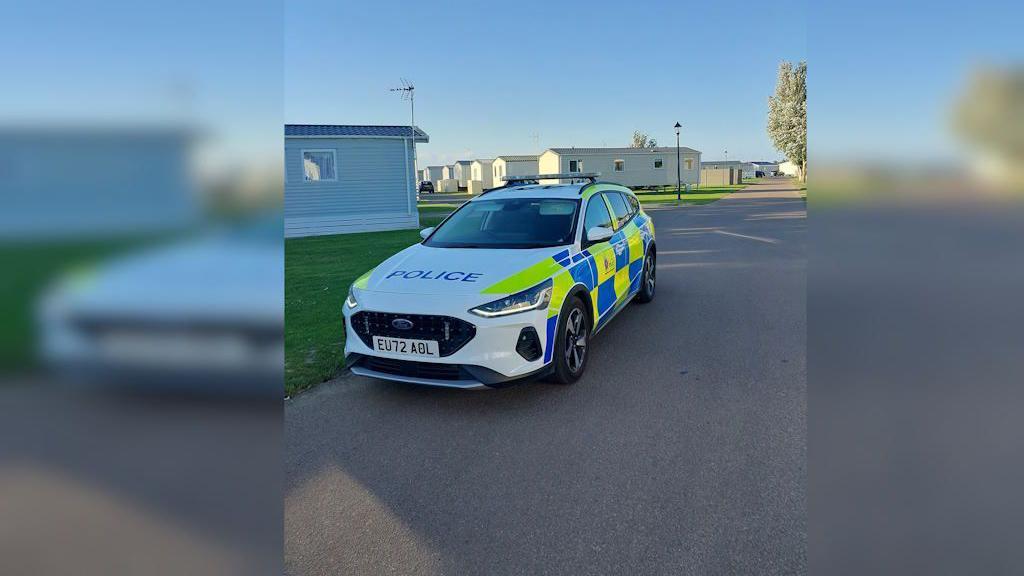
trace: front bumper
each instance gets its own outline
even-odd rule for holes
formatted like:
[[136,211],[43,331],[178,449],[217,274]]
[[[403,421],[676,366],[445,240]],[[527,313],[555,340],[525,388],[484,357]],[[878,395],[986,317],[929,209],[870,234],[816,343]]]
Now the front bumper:
[[[461,388],[495,387],[544,374],[550,365],[550,353],[548,349],[553,343],[553,322],[547,318],[548,310],[538,310],[487,319],[468,313],[469,309],[482,303],[480,295],[414,295],[361,291],[358,296],[359,304],[354,308],[344,307],[346,334],[345,354],[353,373],[384,379],[438,386]],[[448,316],[470,323],[475,327],[475,335],[458,349],[446,356],[425,358],[373,350],[367,345],[352,326],[351,317],[362,311],[380,312],[396,314]],[[524,328],[535,329],[540,341],[541,353],[537,360],[528,360],[516,351],[516,344]]]
[[[471,389],[498,388],[547,375],[551,369],[552,364],[544,365],[535,372],[516,377],[508,377],[481,366],[431,363],[386,359],[358,354],[352,354],[345,359],[352,373],[364,376],[409,383],[451,388]],[[424,370],[419,365],[445,366],[448,370]],[[440,372],[444,372],[443,378]]]

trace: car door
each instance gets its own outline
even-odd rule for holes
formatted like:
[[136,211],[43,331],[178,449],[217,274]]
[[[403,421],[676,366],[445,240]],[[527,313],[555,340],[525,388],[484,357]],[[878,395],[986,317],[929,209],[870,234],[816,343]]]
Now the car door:
[[615,258],[615,279],[614,286],[617,301],[625,300],[632,292],[634,282],[630,273],[630,264],[633,259],[634,252],[639,252],[631,245],[636,243],[638,231],[635,225],[631,225],[632,218],[635,214],[623,194],[613,191],[604,193],[616,224],[616,234],[610,239]]
[[631,211],[630,221],[626,228],[629,253],[629,274],[630,286],[629,290],[631,294],[639,291],[642,278],[644,260],[646,256],[647,237],[649,236],[650,225],[645,215],[640,216],[641,208],[638,199],[630,194],[624,194]]
[[591,244],[586,240],[588,231],[592,228],[599,226],[615,230],[615,222],[607,203],[602,194],[595,194],[589,199],[585,213],[582,247],[592,257],[591,271],[593,278],[593,285],[590,289],[595,326],[599,319],[611,311],[617,300],[617,294],[615,290],[616,258],[612,244],[607,240]]

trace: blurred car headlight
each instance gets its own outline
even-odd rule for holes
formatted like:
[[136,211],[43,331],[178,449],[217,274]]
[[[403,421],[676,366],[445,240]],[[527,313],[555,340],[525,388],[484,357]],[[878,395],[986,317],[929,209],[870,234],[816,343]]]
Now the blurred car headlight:
[[548,305],[551,298],[553,283],[550,278],[531,288],[482,305],[468,311],[474,314],[485,317],[494,317],[501,316],[539,309],[545,309]]

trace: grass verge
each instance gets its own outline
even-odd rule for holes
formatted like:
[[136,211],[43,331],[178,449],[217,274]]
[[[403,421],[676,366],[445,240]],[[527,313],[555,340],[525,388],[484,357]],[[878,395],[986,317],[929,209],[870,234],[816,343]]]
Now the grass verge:
[[655,204],[673,206],[698,205],[713,202],[732,192],[744,188],[745,184],[738,185],[712,186],[695,189],[688,193],[684,191],[681,195],[681,200],[677,200],[676,188],[672,186],[662,187],[656,190],[636,190],[635,194],[642,204]]
[[[289,396],[332,378],[343,365],[345,333],[342,318],[342,307],[349,285],[362,274],[397,252],[420,241],[419,230],[399,230],[287,239],[285,245],[285,390]],[[433,205],[420,208],[421,226],[426,227],[435,225],[456,206],[444,208]]]

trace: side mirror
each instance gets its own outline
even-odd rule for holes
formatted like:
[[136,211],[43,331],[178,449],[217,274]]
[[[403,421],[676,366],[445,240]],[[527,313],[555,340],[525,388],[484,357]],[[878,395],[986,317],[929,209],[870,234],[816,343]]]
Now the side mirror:
[[587,232],[587,242],[594,243],[605,241],[611,238],[614,233],[612,229],[605,227],[598,226],[590,228]]
[[422,229],[419,234],[424,239],[425,239],[432,234],[435,229],[435,227],[427,227],[429,228]]

